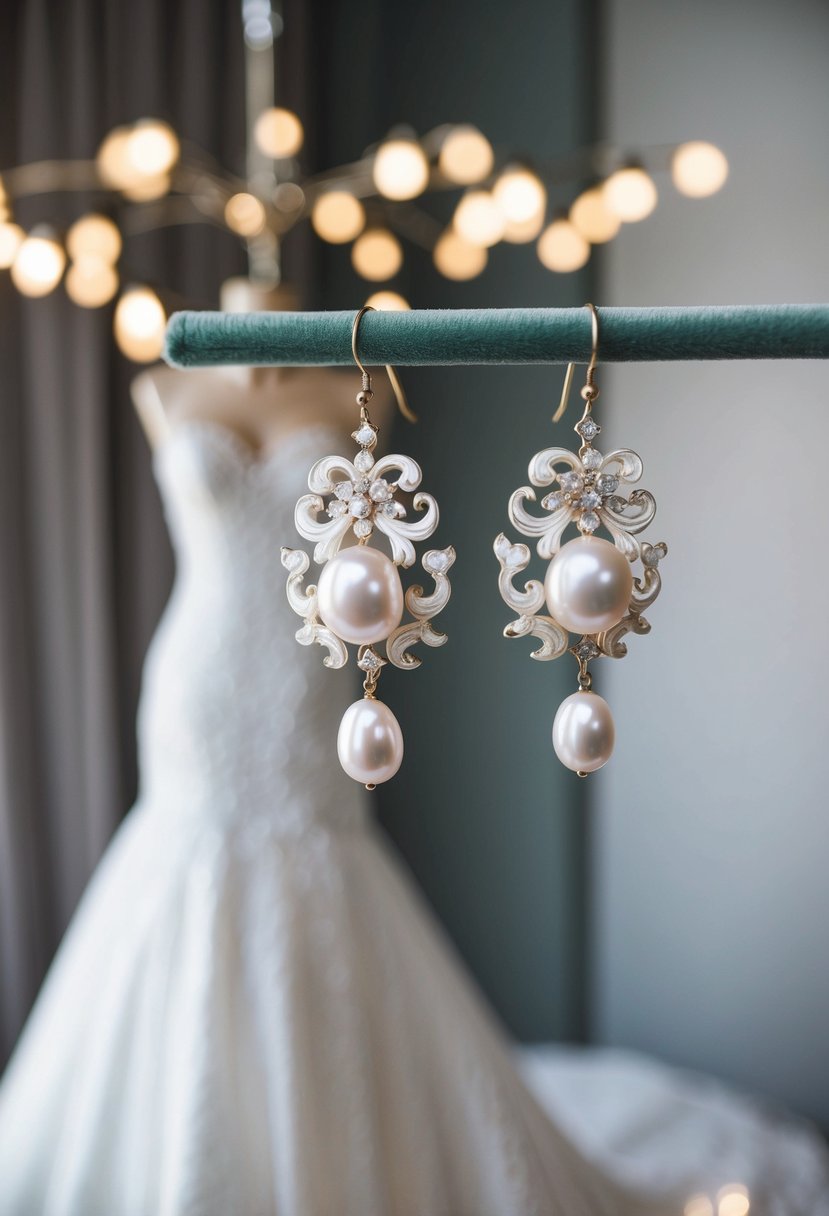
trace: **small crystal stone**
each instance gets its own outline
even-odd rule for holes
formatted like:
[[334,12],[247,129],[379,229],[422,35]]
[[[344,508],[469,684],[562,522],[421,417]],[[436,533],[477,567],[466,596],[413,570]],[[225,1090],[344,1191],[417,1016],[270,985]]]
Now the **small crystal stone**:
[[366,494],[369,489],[370,482],[368,478],[364,477],[354,483],[354,492],[357,494]]
[[371,499],[376,502],[386,502],[392,497],[392,491],[390,485],[385,479],[380,478],[373,481],[370,486],[369,491]]
[[602,495],[610,495],[615,493],[619,485],[619,480],[618,476],[609,474],[601,474],[597,480],[597,488]]
[[578,526],[581,531],[587,533],[593,533],[600,525],[600,521],[598,515],[593,512],[588,510],[583,512],[578,521]]
[[601,426],[589,415],[579,422],[574,429],[588,442],[592,441],[601,431]]
[[580,493],[583,488],[583,478],[574,472],[568,472],[559,475],[558,479],[563,491],[571,494]]
[[363,450],[357,454],[354,460],[354,465],[357,470],[364,473],[370,471],[375,462],[374,458],[369,451]]
[[583,637],[573,648],[573,652],[580,661],[586,662],[598,656],[599,650],[596,644],[589,638]]
[[388,516],[400,518],[406,515],[405,509],[401,504],[391,501],[378,504],[376,510]]
[[378,656],[372,649],[368,648],[360,658],[357,663],[358,667],[367,672],[375,671],[385,665],[385,661]]
[[350,499],[354,492],[354,487],[351,481],[342,481],[335,484],[334,491],[337,498],[341,500],[346,501]]
[[601,495],[594,490],[589,490],[582,494],[579,500],[579,507],[591,510],[600,507],[602,502]]
[[376,439],[376,431],[369,423],[364,423],[351,435],[360,445],[365,447],[373,444]]
[[582,464],[586,470],[591,471],[598,469],[600,466],[603,458],[601,453],[592,448],[587,448],[581,456]]
[[610,507],[614,511],[618,513],[624,513],[625,509],[630,505],[627,500],[619,496],[612,496],[607,499],[606,505]]
[[542,507],[550,511],[555,511],[566,505],[562,493],[555,492],[547,495],[541,502]]
[[327,510],[329,517],[334,518],[340,517],[347,513],[348,509],[348,505],[346,502],[335,499],[329,503]]
[[365,519],[358,519],[353,528],[354,533],[358,538],[362,538],[370,536],[373,530],[373,526],[369,520]]
[[349,502],[348,507],[350,514],[356,518],[363,518],[369,515],[371,510],[371,504],[364,496],[354,496]]

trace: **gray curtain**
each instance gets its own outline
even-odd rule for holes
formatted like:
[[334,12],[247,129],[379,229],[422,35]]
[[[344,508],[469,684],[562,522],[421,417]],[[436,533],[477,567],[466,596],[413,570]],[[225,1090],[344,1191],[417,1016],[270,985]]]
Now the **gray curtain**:
[[[137,369],[117,355],[111,337],[112,307],[89,312],[70,305],[61,290],[43,300],[23,300],[0,271],[0,558],[4,581],[0,602],[0,1054],[6,1057],[93,867],[136,791],[134,723],[143,654],[169,587],[172,564],[147,450],[129,398],[129,382]],[[90,158],[108,128],[149,114],[161,117],[237,171],[243,170],[243,49],[237,0],[141,0],[31,0],[0,6],[0,168],[55,157]],[[187,301],[214,305],[220,280],[244,267],[243,253],[235,242],[211,229],[197,228],[137,236],[126,241],[122,278],[170,284]],[[105,198],[93,194],[86,198],[38,197],[15,206],[16,218],[26,227],[47,219],[63,226],[87,209],[107,207]]]

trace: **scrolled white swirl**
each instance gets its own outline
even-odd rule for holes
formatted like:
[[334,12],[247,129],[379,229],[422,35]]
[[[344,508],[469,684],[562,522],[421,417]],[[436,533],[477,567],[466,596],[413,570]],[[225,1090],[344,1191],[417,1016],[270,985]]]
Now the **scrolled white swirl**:
[[386,654],[389,661],[398,668],[411,670],[420,666],[421,660],[407,651],[409,647],[419,642],[431,647],[441,647],[447,640],[447,635],[434,630],[430,621],[417,620],[400,626],[389,635],[386,644]]
[[357,471],[353,463],[346,458],[335,455],[330,455],[317,460],[310,470],[308,476],[308,488],[315,494],[330,494],[335,484],[334,473],[340,473],[344,475],[340,480],[357,481],[361,475]]
[[530,548],[522,543],[512,545],[504,533],[500,533],[493,544],[493,548],[500,567],[498,581],[500,594],[507,606],[520,615],[533,615],[544,605],[544,586],[539,580],[529,580],[525,583],[523,591],[514,586],[512,580],[528,566],[530,559]]
[[531,652],[530,658],[542,661],[548,661],[558,658],[568,649],[569,635],[551,616],[522,615],[505,627],[503,636],[510,638],[533,636],[543,643],[539,649]]
[[407,521],[383,514],[377,513],[374,518],[374,525],[388,537],[391,545],[393,562],[407,569],[415,562],[416,556],[413,542],[426,539],[432,535],[438,526],[439,512],[436,500],[429,494],[421,492],[415,495],[413,502],[415,510],[424,512],[421,518]]
[[551,484],[559,476],[555,466],[562,463],[581,476],[585,473],[580,459],[578,455],[564,448],[557,447],[545,449],[535,454],[529,463],[528,472],[530,480],[534,486],[543,487]]
[[404,492],[411,492],[417,489],[422,479],[422,471],[417,462],[408,456],[397,454],[389,454],[380,458],[374,465],[371,476],[380,479],[392,471],[399,471],[399,476],[394,479]]
[[314,560],[320,564],[328,560],[338,552],[347,531],[353,521],[348,514],[324,521],[319,521],[318,516],[324,507],[322,498],[316,494],[307,494],[300,497],[295,508],[295,525],[298,531],[304,538],[315,542]]

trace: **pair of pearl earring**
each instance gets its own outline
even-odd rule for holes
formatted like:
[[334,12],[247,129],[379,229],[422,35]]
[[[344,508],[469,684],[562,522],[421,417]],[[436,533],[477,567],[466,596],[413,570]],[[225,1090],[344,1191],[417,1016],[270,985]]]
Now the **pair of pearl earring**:
[[[305,622],[295,636],[302,645],[320,644],[328,650],[324,665],[338,669],[348,662],[347,642],[357,646],[357,664],[364,676],[364,697],[347,708],[338,731],[337,754],[346,773],[370,789],[396,775],[403,760],[402,729],[391,710],[375,696],[381,670],[388,664],[410,671],[421,665],[409,648],[419,642],[436,648],[448,639],[431,624],[451,596],[448,572],[456,559],[453,547],[427,550],[421,564],[434,583],[428,595],[418,584],[403,592],[399,571],[415,564],[415,542],[427,540],[437,528],[440,514],[434,497],[418,490],[422,475],[418,463],[403,454],[375,457],[378,429],[370,419],[371,378],[357,355],[357,334],[366,306],[355,315],[351,348],[362,377],[362,387],[356,398],[361,416],[353,437],[359,449],[353,459],[330,455],[314,463],[308,478],[309,491],[296,502],[295,523],[300,535],[315,543],[314,561],[323,566],[316,586],[303,586],[310,562],[306,552],[283,547],[282,562],[288,572],[287,595],[291,607]],[[598,339],[598,317],[592,305],[593,353],[583,390],[584,414],[575,429],[583,442],[577,455],[562,448],[548,448],[534,455],[528,470],[533,487],[559,485],[541,501],[545,516],[533,516],[524,505],[537,497],[531,486],[518,489],[509,500],[509,519],[525,536],[536,537],[538,555],[550,561],[544,581],[530,580],[521,591],[512,579],[529,565],[530,549],[499,534],[494,543],[502,598],[518,615],[503,631],[507,637],[536,636],[543,645],[531,657],[542,660],[556,659],[569,648],[579,662],[578,691],[563,701],[553,723],[553,744],[560,761],[583,777],[608,762],[616,731],[608,704],[593,691],[589,663],[600,655],[621,658],[627,651],[621,639],[627,632],[646,633],[650,627],[640,612],[655,600],[661,586],[657,566],[667,546],[640,545],[636,537],[654,517],[655,501],[647,491],[634,490],[626,500],[618,491],[641,477],[643,463],[635,453],[624,449],[602,456],[591,444],[601,429],[591,414],[598,392],[594,382]],[[393,369],[387,369],[402,410],[409,411]],[[416,519],[410,519],[397,493],[411,494]],[[386,536],[391,557],[370,542],[378,532]],[[561,545],[562,534],[574,522],[582,535]],[[635,579],[630,565],[641,558],[644,576]],[[613,544],[594,535],[601,525],[612,535]],[[570,365],[562,399],[562,413],[573,371]],[[358,543],[341,548],[350,533]],[[580,635],[571,647],[569,633]],[[546,602],[550,616],[539,614]],[[385,641],[385,656],[376,648]]]

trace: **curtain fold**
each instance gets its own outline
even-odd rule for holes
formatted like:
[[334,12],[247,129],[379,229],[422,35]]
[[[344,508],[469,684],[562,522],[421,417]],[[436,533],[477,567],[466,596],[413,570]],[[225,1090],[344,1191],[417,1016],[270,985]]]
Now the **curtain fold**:
[[[111,336],[112,306],[88,312],[69,304],[61,288],[44,300],[23,300],[0,274],[0,556],[4,578],[0,609],[0,1005],[0,1059],[6,1058],[93,867],[136,793],[135,714],[143,656],[169,587],[173,567],[146,444],[129,399],[129,383],[137,370],[116,353]],[[183,139],[195,141],[235,171],[243,171],[244,133],[243,47],[239,0],[141,0],[27,0],[0,8],[0,169],[51,157],[90,157],[109,128],[151,114],[170,120]],[[184,298],[214,305],[221,280],[244,269],[243,251],[229,236],[201,226],[127,238],[122,259],[122,278],[169,284]],[[109,206],[103,195],[41,196],[14,204],[15,218],[26,227],[47,220],[63,228],[85,211]]]

